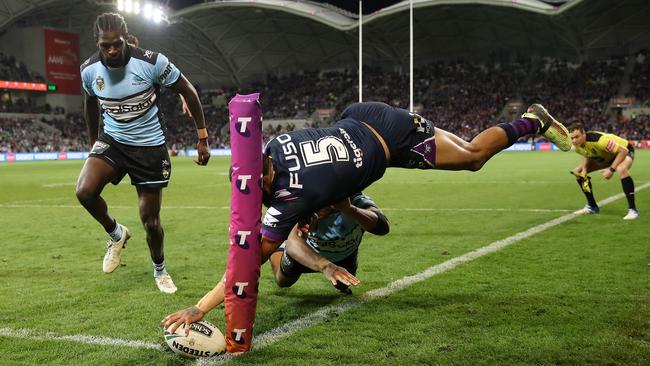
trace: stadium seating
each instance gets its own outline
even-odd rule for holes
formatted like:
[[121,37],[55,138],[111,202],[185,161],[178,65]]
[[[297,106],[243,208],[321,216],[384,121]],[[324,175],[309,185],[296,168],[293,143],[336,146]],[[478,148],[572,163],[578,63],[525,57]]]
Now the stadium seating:
[[[546,105],[552,113],[569,123],[576,121],[584,122],[590,129],[616,133],[627,138],[637,140],[650,138],[650,117],[641,115],[630,119],[606,113],[609,99],[615,96],[622,82],[627,60],[623,56],[604,60],[587,61],[577,64],[558,59],[526,60],[504,63],[478,63],[447,61],[435,62],[416,69],[415,86],[416,110],[433,121],[437,127],[453,132],[465,139],[471,139],[482,130],[510,117],[502,113],[509,100],[519,100],[523,106],[533,102],[540,102]],[[212,90],[199,90],[213,149],[229,147],[227,102],[237,93],[261,92],[265,120],[299,118],[311,120],[317,109],[332,109],[338,112],[357,99],[357,71],[341,69],[281,76],[268,76],[267,80],[241,89],[227,88]],[[61,133],[42,136],[23,128],[30,120],[0,120],[0,148],[4,151],[50,151],[87,150],[87,141],[83,117],[78,114],[69,114],[48,122]],[[408,76],[399,72],[386,72],[377,68],[365,68],[364,75],[364,100],[381,100],[395,106],[408,108]],[[176,151],[192,148],[196,145],[196,134],[193,121],[182,113],[180,101],[175,93],[165,89],[159,98],[167,129],[168,146]],[[646,103],[649,95],[647,79],[650,62],[646,59],[647,51],[641,51],[638,55],[633,73],[630,77],[630,93]],[[290,124],[263,129],[265,140],[295,128]],[[315,120],[307,126],[317,128],[333,121],[322,122]],[[30,107],[22,105],[21,112]]]

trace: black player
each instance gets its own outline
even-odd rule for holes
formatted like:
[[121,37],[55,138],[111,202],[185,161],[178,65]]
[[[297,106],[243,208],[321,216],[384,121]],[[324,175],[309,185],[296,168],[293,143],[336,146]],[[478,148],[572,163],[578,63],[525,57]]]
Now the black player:
[[[268,208],[263,221],[261,247],[263,264],[273,254],[300,220],[325,207],[361,191],[380,178],[388,167],[477,171],[495,154],[513,144],[522,136],[539,133],[544,135],[564,151],[570,150],[572,144],[567,129],[550,115],[542,105],[532,104],[519,120],[489,128],[468,142],[449,132],[434,127],[432,122],[414,113],[379,102],[354,103],[343,112],[341,120],[331,127],[293,131],[279,136],[267,144],[264,153],[263,189],[264,203]],[[213,309],[215,302],[223,297],[224,285],[221,281],[194,306],[169,315],[164,321],[166,327],[172,325],[172,331],[181,324],[196,321],[202,318],[206,309]],[[332,282],[341,282],[346,285],[356,285],[360,281],[345,269],[330,263],[319,269]]]

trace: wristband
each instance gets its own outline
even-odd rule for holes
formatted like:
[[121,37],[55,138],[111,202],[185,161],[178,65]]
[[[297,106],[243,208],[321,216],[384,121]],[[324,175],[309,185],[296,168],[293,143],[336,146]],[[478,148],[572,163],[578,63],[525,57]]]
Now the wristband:
[[204,139],[208,137],[208,133],[206,128],[201,128],[197,130],[198,138],[200,139]]
[[616,170],[616,169],[610,166],[609,169],[610,172],[614,173]]

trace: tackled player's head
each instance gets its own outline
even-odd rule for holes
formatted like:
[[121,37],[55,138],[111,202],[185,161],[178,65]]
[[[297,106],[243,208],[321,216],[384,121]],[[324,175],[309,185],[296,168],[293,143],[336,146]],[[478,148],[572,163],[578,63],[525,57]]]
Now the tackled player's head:
[[128,36],[128,30],[127,25],[124,19],[120,14],[114,13],[103,13],[96,18],[93,29],[96,42],[102,59],[107,66],[116,68],[124,66],[126,51],[126,39]]
[[586,132],[583,124],[581,123],[574,123],[569,127],[570,135],[571,139],[574,146],[584,146],[584,145],[586,141]]

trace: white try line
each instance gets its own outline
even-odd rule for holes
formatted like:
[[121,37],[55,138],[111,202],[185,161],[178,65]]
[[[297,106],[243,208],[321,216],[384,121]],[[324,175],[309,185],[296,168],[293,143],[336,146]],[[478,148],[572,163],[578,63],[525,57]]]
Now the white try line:
[[[549,212],[569,212],[574,211],[569,209],[551,209],[529,208],[392,208],[388,207],[381,210],[386,211],[419,212],[528,212],[532,213]],[[53,205],[39,204],[7,203],[9,204],[0,204],[0,208],[58,208],[79,209],[84,208],[79,204],[72,205],[68,204],[55,204]],[[191,210],[200,209],[229,210],[231,206],[176,206],[163,204],[162,209],[187,209]],[[136,209],[138,206],[118,205],[109,205],[109,209]]]
[[[329,305],[303,317],[268,331],[255,337],[252,349],[253,351],[261,349],[306,328],[330,318],[330,314],[340,314],[357,307],[366,302],[385,297],[412,285],[452,269],[462,264],[467,263],[486,255],[498,251],[522,240],[578,217],[575,213],[571,213],[549,221],[472,251],[429,268],[417,274],[405,277],[390,283],[385,287],[369,291],[362,295],[357,299],[334,305]],[[224,354],[211,358],[198,360],[196,365],[205,366],[226,363],[235,356]],[[626,196],[622,192],[598,202],[599,206],[604,206]],[[650,187],[650,182],[637,187],[636,192]]]
[[50,332],[40,333],[32,330],[22,329],[0,328],[0,337],[10,337],[14,338],[38,340],[55,341],[70,341],[88,344],[106,346],[123,346],[135,348],[140,348],[158,350],[165,350],[160,344],[136,340],[130,340],[98,336],[74,335],[60,335]]
[[[517,242],[565,222],[573,219],[578,216],[572,213],[552,220],[511,236],[447,261],[431,267],[420,273],[391,282],[385,287],[369,291],[357,298],[339,304],[326,306],[312,313],[270,330],[255,337],[252,350],[259,350],[295,333],[330,318],[332,314],[340,314],[357,307],[366,302],[388,296],[407,287],[454,268],[459,265],[469,262],[486,255],[500,250]],[[52,332],[40,332],[32,330],[22,329],[0,328],[0,337],[8,337],[26,339],[53,341],[68,341],[105,346],[123,346],[161,351],[166,348],[159,344],[142,341],[97,336],[75,335],[58,335]],[[233,356],[225,354],[210,358],[197,361],[197,366],[221,364],[229,361]],[[621,193],[600,201],[599,205],[604,206],[625,196]],[[650,187],[650,182],[637,187],[637,192]]]

